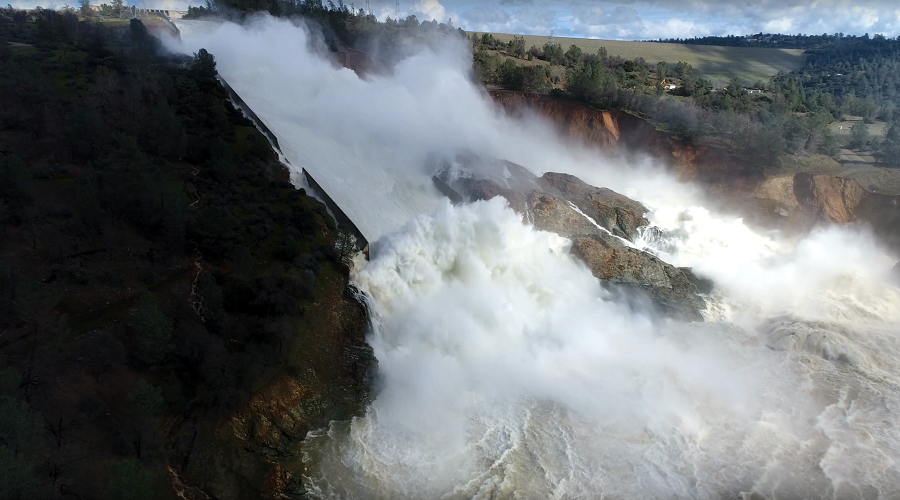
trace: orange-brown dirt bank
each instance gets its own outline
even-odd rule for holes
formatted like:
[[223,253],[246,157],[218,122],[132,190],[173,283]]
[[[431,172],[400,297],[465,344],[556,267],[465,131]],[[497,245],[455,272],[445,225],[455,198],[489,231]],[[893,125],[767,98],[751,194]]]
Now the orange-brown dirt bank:
[[604,151],[625,156],[646,155],[660,162],[681,180],[701,184],[713,198],[745,214],[749,221],[786,229],[806,230],[818,223],[848,223],[861,222],[872,227],[882,240],[900,250],[900,196],[876,193],[866,189],[856,180],[833,175],[815,175],[805,172],[788,172],[775,167],[754,165],[720,147],[697,144],[656,129],[652,123],[621,110],[597,110],[579,102],[544,95],[502,91],[491,91],[490,96],[509,113],[515,115],[535,114],[548,119],[556,125],[561,135],[577,142],[595,146]]

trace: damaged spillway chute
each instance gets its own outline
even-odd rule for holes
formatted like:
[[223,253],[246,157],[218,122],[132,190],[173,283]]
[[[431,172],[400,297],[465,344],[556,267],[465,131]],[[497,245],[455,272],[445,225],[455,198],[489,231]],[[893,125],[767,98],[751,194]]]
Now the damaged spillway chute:
[[[321,186],[310,174],[308,170],[302,168],[299,173],[300,179],[292,179],[296,185],[307,190],[309,194],[325,204],[329,212],[338,224],[341,230],[349,233],[353,238],[354,246],[368,258],[369,254],[369,242],[352,221]],[[293,176],[298,173],[291,166],[290,160],[283,155],[277,136],[267,127],[265,123],[243,100],[239,95],[221,76],[217,78],[226,90],[233,105],[242,112],[267,139],[279,157],[279,161],[286,167]]]

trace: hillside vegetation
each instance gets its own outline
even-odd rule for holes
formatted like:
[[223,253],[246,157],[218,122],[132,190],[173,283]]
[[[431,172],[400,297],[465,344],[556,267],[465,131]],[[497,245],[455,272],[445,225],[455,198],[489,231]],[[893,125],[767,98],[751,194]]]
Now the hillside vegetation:
[[[649,63],[667,62],[672,66],[680,61],[691,65],[697,76],[708,80],[717,87],[725,86],[731,78],[737,78],[740,83],[748,86],[760,81],[765,81],[781,72],[787,73],[801,68],[805,65],[806,57],[801,49],[764,49],[741,47],[724,47],[651,42],[619,41],[576,38],[554,37],[553,42],[567,49],[573,44],[586,53],[595,53],[604,46],[610,56],[619,56],[625,59],[642,58]],[[515,37],[522,36],[527,47],[535,46],[542,47],[549,41],[547,36],[518,35],[491,33],[491,35],[502,43],[507,43]]]

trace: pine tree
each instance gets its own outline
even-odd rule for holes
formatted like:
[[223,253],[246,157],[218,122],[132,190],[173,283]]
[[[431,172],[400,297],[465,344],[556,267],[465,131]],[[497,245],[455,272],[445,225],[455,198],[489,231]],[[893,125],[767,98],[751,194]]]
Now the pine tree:
[[869,134],[868,129],[864,122],[860,121],[853,126],[851,130],[851,140],[849,144],[850,148],[855,149],[861,149],[866,146],[869,140]]
[[900,163],[900,122],[895,122],[888,130],[883,141],[878,148],[874,155],[877,162],[889,164],[896,164]]

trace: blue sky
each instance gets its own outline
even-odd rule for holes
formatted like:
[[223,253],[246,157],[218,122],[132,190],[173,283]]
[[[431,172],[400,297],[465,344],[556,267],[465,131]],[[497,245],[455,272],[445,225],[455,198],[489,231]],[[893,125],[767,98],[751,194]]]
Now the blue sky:
[[[548,1],[530,0],[401,0],[401,18],[413,13],[422,20],[436,19],[442,22],[452,21],[454,25],[470,31],[485,31],[540,35],[548,35],[552,29],[557,36],[567,36],[629,40],[768,32],[816,34],[842,32],[846,34],[880,33],[889,36],[900,35],[900,3],[896,0],[666,0],[552,0]],[[184,8],[189,4],[199,5],[204,0],[125,0],[152,8]],[[370,0],[372,10],[381,19],[395,15],[395,0]],[[27,0],[14,4],[18,6],[62,6],[61,0]],[[352,0],[356,8],[364,7],[365,0]]]

